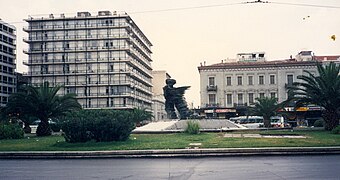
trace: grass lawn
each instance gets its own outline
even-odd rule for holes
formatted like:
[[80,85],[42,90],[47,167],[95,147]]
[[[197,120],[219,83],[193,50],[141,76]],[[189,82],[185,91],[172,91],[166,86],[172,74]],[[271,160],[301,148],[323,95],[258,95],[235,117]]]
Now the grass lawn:
[[225,133],[203,133],[196,135],[189,135],[184,133],[168,134],[132,134],[128,140],[124,142],[102,142],[98,143],[94,142],[80,143],[66,143],[62,136],[38,137],[32,136],[28,138],[15,140],[0,140],[0,151],[80,151],[103,150],[131,150],[154,149],[177,149],[186,148],[191,143],[202,143],[202,148],[234,148],[257,147],[297,147],[320,146],[340,146],[340,135],[335,134],[325,131],[298,130],[293,132],[289,131],[268,131],[238,132],[236,133],[267,134],[299,134],[304,135],[308,138],[302,139],[274,138],[227,138],[223,137]]

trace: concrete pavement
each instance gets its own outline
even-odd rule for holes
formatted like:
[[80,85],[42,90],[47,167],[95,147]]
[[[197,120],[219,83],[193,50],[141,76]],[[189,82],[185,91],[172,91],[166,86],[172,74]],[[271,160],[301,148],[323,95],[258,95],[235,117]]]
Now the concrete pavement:
[[[152,122],[143,126],[139,127],[137,127],[134,131],[133,129],[133,133],[162,133],[166,132],[168,133],[181,132],[185,130],[186,129],[188,120],[172,120],[167,120],[155,122]],[[243,130],[248,129],[243,126],[224,119],[203,119],[201,120],[193,120],[191,121],[196,121],[200,126],[200,130],[203,132],[215,132],[233,130]]]

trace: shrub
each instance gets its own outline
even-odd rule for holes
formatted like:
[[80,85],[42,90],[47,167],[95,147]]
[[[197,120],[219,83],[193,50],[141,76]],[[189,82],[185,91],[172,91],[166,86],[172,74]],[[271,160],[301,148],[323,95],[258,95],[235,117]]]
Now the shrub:
[[186,126],[185,132],[189,134],[199,134],[200,130],[200,126],[198,122],[194,121],[188,121],[187,124],[187,128]]
[[132,117],[131,112],[125,111],[100,110],[96,112],[96,119],[94,122],[93,130],[92,131],[94,135],[94,139],[98,142],[103,141],[123,141],[127,140],[131,132],[134,128],[134,120]]
[[134,120],[132,117],[131,112],[125,111],[103,110],[83,110],[73,114],[66,117],[67,121],[62,124],[62,129],[64,133],[65,140],[68,142],[84,142],[92,140],[96,140],[97,142],[108,141],[123,141],[128,139],[134,127]]
[[61,124],[61,128],[63,132],[63,136],[64,136],[66,142],[74,143],[79,142],[86,142],[91,140],[93,136],[90,130],[92,128],[93,124],[91,121],[91,117],[92,117],[90,113],[87,112],[90,110],[82,110],[80,111],[67,114],[62,123]]
[[314,127],[324,127],[324,121],[320,119],[318,121],[317,119],[314,123]]
[[1,123],[0,126],[0,139],[19,139],[24,137],[24,132],[22,128],[17,124],[7,124]]
[[340,125],[339,125],[331,131],[333,134],[340,134]]

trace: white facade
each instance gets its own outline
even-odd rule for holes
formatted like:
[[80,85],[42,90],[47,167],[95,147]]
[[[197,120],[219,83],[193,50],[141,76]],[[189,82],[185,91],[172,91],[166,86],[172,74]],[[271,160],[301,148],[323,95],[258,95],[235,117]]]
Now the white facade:
[[[241,106],[249,106],[255,102],[255,98],[259,98],[264,96],[271,97],[276,97],[280,103],[288,98],[286,87],[298,80],[297,76],[304,74],[303,70],[307,70],[314,74],[317,74],[316,61],[298,61],[294,59],[288,59],[290,60],[255,62],[244,62],[222,63],[206,66],[202,66],[198,67],[200,75],[200,80],[201,108],[217,107],[234,108]],[[338,56],[318,56],[321,57],[340,57]]]
[[0,106],[5,106],[8,101],[8,96],[9,98],[10,94],[16,91],[16,76],[15,72],[16,66],[16,28],[13,26],[6,23],[0,19]]
[[122,109],[129,109],[137,107],[151,110],[152,100],[152,87],[151,48],[152,44],[129,16],[125,13],[121,13],[105,11],[100,11],[94,16],[87,12],[78,12],[76,16],[66,18],[63,14],[56,16],[52,14],[48,17],[39,17],[35,18],[31,17],[26,20],[30,26],[23,28],[29,35],[23,40],[29,45],[29,49],[23,52],[29,55],[29,59],[23,62],[30,68],[26,76],[30,78],[31,84],[38,85],[46,81],[53,85],[62,85],[63,87],[59,94],[76,93],[78,101],[84,108],[99,108]]
[[171,78],[171,76],[165,71],[154,71],[152,72],[153,78],[152,80],[153,84],[152,90],[153,92],[153,103],[152,107],[153,113],[153,120],[156,121],[162,120],[167,118],[167,115],[165,109],[165,100],[163,91],[163,87],[166,85],[165,80]]

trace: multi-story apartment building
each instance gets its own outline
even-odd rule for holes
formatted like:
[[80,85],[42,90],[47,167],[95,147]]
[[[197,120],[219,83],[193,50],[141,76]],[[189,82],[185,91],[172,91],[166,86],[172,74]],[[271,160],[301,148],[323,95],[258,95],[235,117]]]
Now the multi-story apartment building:
[[63,86],[59,94],[76,93],[79,103],[85,108],[131,109],[136,107],[143,108],[151,111],[152,99],[152,85],[151,48],[152,44],[127,13],[121,13],[105,11],[99,11],[97,15],[92,15],[88,12],[78,12],[76,16],[67,17],[63,14],[56,16],[52,14],[47,17],[30,17],[24,20],[29,24],[23,29],[28,33],[28,37],[23,39],[29,45],[29,49],[23,52],[29,55],[29,59],[23,62],[30,68],[25,76],[29,77],[31,84],[38,85],[46,81],[50,82],[52,86],[59,85]]
[[16,28],[13,26],[6,23],[0,19],[0,106],[5,106],[8,101],[8,96],[9,98],[10,94],[16,91],[16,76],[15,72],[16,66]]
[[297,80],[297,76],[304,74],[303,70],[307,70],[313,73],[317,73],[316,64],[317,61],[322,62],[335,61],[340,62],[339,56],[314,56],[311,51],[302,51],[293,59],[270,61],[260,60],[262,61],[257,61],[257,56],[252,60],[248,58],[247,61],[241,60],[234,62],[224,62],[216,64],[198,67],[200,75],[200,79],[201,107],[207,110],[205,111],[212,116],[218,116],[222,117],[227,116],[227,112],[234,112],[239,109],[252,105],[255,101],[256,98],[260,98],[265,96],[270,97],[276,97],[280,103],[288,98],[287,87]]
[[153,89],[152,87],[153,95],[153,103],[152,107],[153,111],[153,120],[156,121],[167,119],[167,114],[165,110],[165,100],[163,91],[163,87],[166,85],[165,81],[167,80],[165,79],[170,79],[171,77],[166,71],[162,71],[161,70],[157,71],[153,71],[152,73],[153,77],[152,81],[153,83]]

